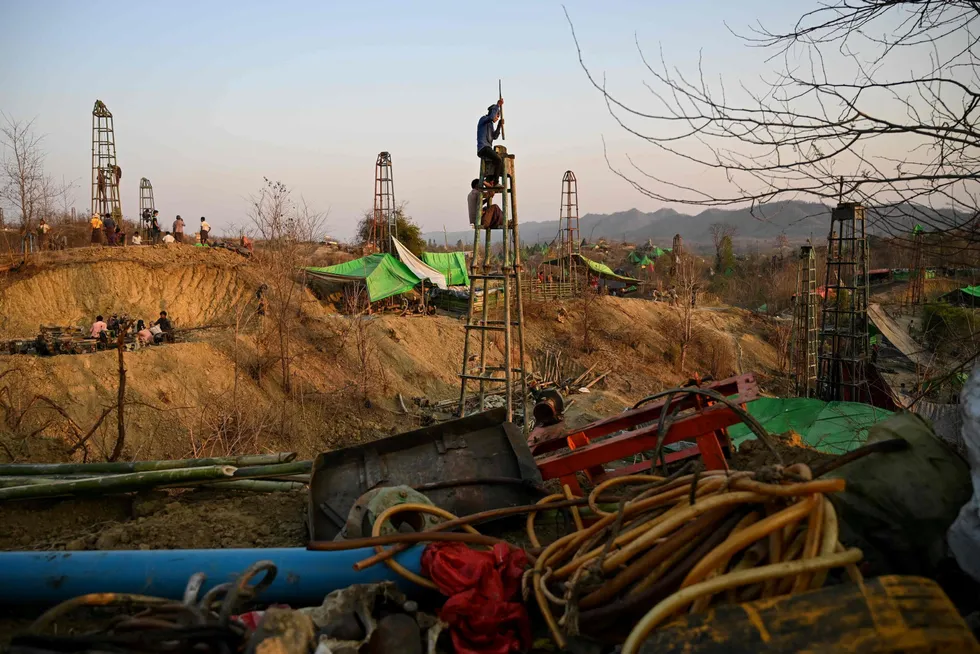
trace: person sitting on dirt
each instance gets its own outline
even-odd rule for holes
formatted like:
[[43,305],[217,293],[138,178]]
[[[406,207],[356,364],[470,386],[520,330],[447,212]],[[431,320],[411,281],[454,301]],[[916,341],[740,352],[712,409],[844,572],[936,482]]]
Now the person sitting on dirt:
[[211,226],[207,222],[203,216],[202,216],[200,220],[201,221],[200,232],[200,241],[202,245],[207,245],[208,241],[209,234],[211,230]]
[[139,234],[134,234],[132,237],[131,241],[133,245],[140,245],[142,244],[142,240]]
[[137,323],[137,339],[141,345],[149,345],[154,340],[154,336],[146,326],[143,320],[139,320]]
[[108,331],[108,326],[104,319],[102,315],[98,315],[95,321],[92,325],[90,334],[92,338],[101,338],[104,332]]
[[242,234],[240,238],[240,245],[246,249],[250,254],[254,253],[254,247],[252,239],[246,235]]
[[152,324],[152,325],[160,328],[161,334],[155,334],[156,343],[165,340],[173,343],[172,326],[166,311],[161,311],[159,319]]
[[174,237],[173,237],[169,231],[167,233],[166,231],[162,241],[165,244],[172,244],[176,242]]
[[93,214],[90,220],[91,230],[91,244],[96,245],[101,245],[102,241],[102,234],[103,222],[98,214]]
[[116,226],[115,231],[115,244],[118,246],[126,246],[126,234],[121,230],[120,226]]

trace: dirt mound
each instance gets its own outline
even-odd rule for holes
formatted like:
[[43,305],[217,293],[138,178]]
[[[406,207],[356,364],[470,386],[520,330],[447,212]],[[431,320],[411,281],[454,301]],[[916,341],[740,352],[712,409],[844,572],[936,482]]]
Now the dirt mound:
[[177,327],[191,327],[232,321],[236,305],[253,296],[256,285],[242,269],[246,260],[229,252],[190,247],[158,247],[93,249],[54,260],[43,259],[9,275],[0,292],[0,338],[27,338],[36,335],[39,324],[89,325],[97,314],[126,314],[131,317],[155,319],[160,311],[167,310]]
[[[809,446],[798,433],[791,431],[782,434],[771,434],[772,444],[785,466],[797,463],[804,463],[812,468],[822,463],[835,459],[837,455],[823,453]],[[751,439],[742,443],[732,461],[732,468],[742,470],[755,470],[780,463],[774,453],[762,441]]]
[[307,494],[303,492],[260,494],[208,490],[150,494],[131,498],[123,496],[82,500],[6,503],[1,511],[6,527],[0,539],[0,549],[75,550],[172,549],[278,547],[302,547],[307,539],[305,520]]

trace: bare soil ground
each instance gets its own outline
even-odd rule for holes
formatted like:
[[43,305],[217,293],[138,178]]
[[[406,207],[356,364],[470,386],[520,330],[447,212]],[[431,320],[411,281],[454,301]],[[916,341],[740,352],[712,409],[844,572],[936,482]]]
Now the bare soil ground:
[[[58,253],[0,277],[0,338],[32,336],[40,323],[89,324],[97,312],[151,317],[165,308],[179,327],[217,327],[194,332],[192,341],[127,352],[126,460],[289,450],[307,459],[322,451],[364,442],[421,426],[410,398],[448,399],[456,395],[464,340],[460,319],[448,316],[423,317],[375,316],[363,321],[340,315],[304,293],[291,342],[292,391],[284,392],[277,363],[270,364],[261,321],[254,319],[254,293],[264,277],[261,265],[225,251],[160,246],[136,248],[88,248]],[[528,356],[554,348],[583,368],[594,365],[611,373],[587,395],[577,395],[568,422],[579,425],[622,410],[643,396],[678,385],[696,373],[720,379],[741,372],[756,372],[763,386],[777,391],[784,382],[766,320],[737,309],[697,310],[694,335],[684,372],[678,371],[678,310],[645,300],[601,297],[590,307],[591,349],[586,352],[581,300],[525,306]],[[197,491],[170,494],[159,500],[117,498],[0,505],[0,549],[251,547],[303,543],[303,495],[223,494]],[[116,442],[115,415],[98,429],[86,446],[69,455],[74,443],[115,400],[118,381],[116,352],[50,357],[0,356],[0,460],[21,462],[103,460]],[[400,393],[410,411],[404,414],[396,398]],[[359,356],[358,339],[368,344]]]
[[171,549],[278,547],[300,547],[306,543],[305,512],[306,493],[288,492],[266,494],[202,490],[71,500],[56,500],[16,503],[4,507],[3,516],[6,527],[0,538],[0,549],[68,550]]

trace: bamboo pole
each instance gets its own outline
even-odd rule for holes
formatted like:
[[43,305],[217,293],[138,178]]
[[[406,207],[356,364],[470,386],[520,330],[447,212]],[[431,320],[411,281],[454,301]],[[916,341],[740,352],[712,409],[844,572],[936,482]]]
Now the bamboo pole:
[[131,491],[158,486],[214,480],[232,476],[236,470],[233,466],[219,466],[202,467],[166,470],[148,471],[76,480],[61,480],[38,484],[5,488],[0,488],[0,500],[31,499],[71,495],[96,494]]
[[295,452],[273,454],[191,459],[82,464],[80,463],[35,464],[0,464],[0,476],[19,475],[55,475],[78,474],[90,475],[131,473],[215,466],[233,466],[237,468],[289,463],[294,461],[297,456]]
[[298,482],[259,480],[246,479],[244,480],[224,481],[217,483],[209,483],[200,485],[199,488],[206,488],[212,490],[233,490],[257,492],[289,492],[293,491],[306,490],[306,484]]
[[312,470],[312,460],[305,460],[279,464],[254,466],[242,468],[238,468],[234,474],[235,478],[280,477],[301,474],[309,474]]

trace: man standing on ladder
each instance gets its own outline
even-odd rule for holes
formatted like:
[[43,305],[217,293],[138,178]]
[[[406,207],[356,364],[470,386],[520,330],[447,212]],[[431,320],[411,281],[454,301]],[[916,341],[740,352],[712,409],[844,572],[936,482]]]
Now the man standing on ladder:
[[[486,176],[484,182],[487,187],[496,187],[503,172],[504,167],[502,159],[493,149],[493,141],[500,136],[504,121],[500,116],[503,103],[502,96],[497,103],[488,107],[487,114],[479,119],[477,131],[477,153],[479,158],[487,162]],[[494,123],[498,123],[495,128]]]

